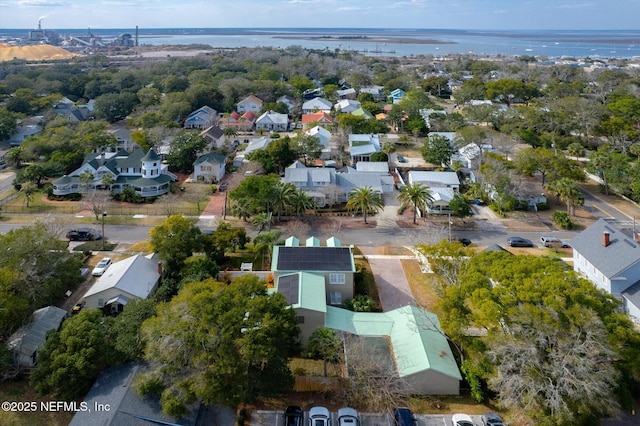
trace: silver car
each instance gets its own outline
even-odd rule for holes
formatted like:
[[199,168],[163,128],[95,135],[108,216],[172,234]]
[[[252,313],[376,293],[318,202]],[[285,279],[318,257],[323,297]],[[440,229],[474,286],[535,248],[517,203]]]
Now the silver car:
[[108,268],[112,263],[112,259],[110,258],[103,258],[95,267],[92,272],[93,277],[94,276],[101,276],[105,273]]

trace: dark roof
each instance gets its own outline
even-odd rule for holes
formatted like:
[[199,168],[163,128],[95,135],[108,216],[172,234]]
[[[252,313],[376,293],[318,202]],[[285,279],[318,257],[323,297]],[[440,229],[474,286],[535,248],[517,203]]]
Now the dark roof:
[[159,161],[160,159],[153,148],[152,147],[142,159],[141,161],[146,161],[144,162],[153,161]]
[[194,165],[197,165],[204,162],[208,162],[214,164],[225,164],[226,157],[224,155],[217,153],[213,152],[209,152],[209,153],[199,156],[194,163]]
[[285,296],[287,301],[287,305],[293,305],[299,303],[299,274],[288,275],[279,277],[278,282],[278,292]]
[[[608,278],[613,277],[625,270],[630,266],[640,261],[640,244],[628,236],[621,230],[617,228],[614,224],[604,219],[600,219],[588,228],[583,231],[570,241],[574,251],[578,253]],[[610,242],[608,246],[603,246],[602,241],[604,231],[609,233]]]
[[[112,367],[102,372],[87,395],[85,401],[91,409],[87,411],[78,411],[71,421],[70,426],[147,426],[161,422],[165,424],[195,425],[198,413],[199,406],[198,402],[192,406],[188,417],[176,419],[163,413],[159,401],[159,397],[141,397],[130,387],[135,376],[144,369],[143,365],[135,363]],[[109,404],[110,411],[95,411],[95,404]]]
[[640,310],[640,280],[621,293],[627,299]]
[[276,263],[276,270],[281,271],[354,271],[353,258],[349,247],[286,247],[278,246],[274,248],[274,255],[277,259]]

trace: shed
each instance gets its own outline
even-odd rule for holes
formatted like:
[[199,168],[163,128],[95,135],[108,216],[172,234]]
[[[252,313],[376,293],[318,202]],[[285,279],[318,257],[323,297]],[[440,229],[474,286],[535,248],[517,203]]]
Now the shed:
[[34,311],[32,318],[32,322],[22,327],[10,337],[8,345],[9,349],[13,352],[15,362],[22,367],[35,367],[37,360],[37,352],[44,344],[46,340],[47,334],[50,330],[58,330],[66,315],[66,311],[54,306],[48,306]]

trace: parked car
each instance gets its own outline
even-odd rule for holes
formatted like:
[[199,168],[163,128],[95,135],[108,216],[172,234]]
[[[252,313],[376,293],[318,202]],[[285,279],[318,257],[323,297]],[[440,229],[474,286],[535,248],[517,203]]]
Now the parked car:
[[102,238],[101,232],[95,230],[91,228],[78,228],[76,229],[72,229],[68,231],[66,237],[71,241],[89,241],[98,240]]
[[85,304],[84,300],[83,302],[76,303],[72,308],[71,310],[71,314],[74,315],[78,314],[83,308]]
[[227,189],[228,185],[226,182],[222,182],[224,183],[220,183],[219,187],[217,188],[221,191],[225,191]]
[[452,420],[453,426],[475,426],[475,425],[472,419],[469,415],[465,414],[455,414],[452,416]]
[[569,248],[570,244],[567,242],[555,237],[546,236],[542,236],[540,239],[541,243],[544,247],[556,247]]
[[112,263],[112,259],[107,257],[100,260],[100,261],[95,267],[92,272],[93,277],[94,276],[102,276],[108,268]]
[[414,415],[410,409],[405,407],[394,408],[393,413],[394,421],[396,426],[416,426],[416,419]]
[[510,246],[513,247],[532,247],[534,246],[531,240],[519,237],[509,237],[507,241]]
[[490,412],[488,413],[482,414],[481,419],[483,426],[504,426],[504,423],[502,417],[496,413]]
[[457,240],[464,245],[462,246],[468,246],[472,244],[472,241],[470,239],[466,238],[461,238]]
[[298,406],[288,406],[285,410],[284,415],[284,419],[283,426],[303,426],[303,421],[304,413],[302,409]]
[[331,426],[331,418],[330,411],[325,407],[319,406],[315,406],[317,407],[312,407],[309,411],[309,426]]
[[349,407],[345,407],[338,410],[338,426],[360,426],[360,423],[358,413],[355,409]]
[[401,163],[407,163],[408,161],[404,156],[400,155],[397,156],[397,161]]

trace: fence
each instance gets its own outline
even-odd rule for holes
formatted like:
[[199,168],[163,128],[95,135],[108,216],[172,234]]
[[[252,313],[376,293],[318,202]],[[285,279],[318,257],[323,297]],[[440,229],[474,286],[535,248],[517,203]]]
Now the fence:
[[[169,216],[173,214],[181,214],[185,216],[199,216],[202,212],[195,208],[168,208],[163,206],[145,205],[133,205],[131,206],[107,206],[106,210],[110,216],[131,216],[135,215],[148,216]],[[0,201],[0,205],[2,205],[2,210],[3,214],[43,214],[47,213],[60,214],[77,214],[84,210],[81,204],[75,205],[59,205],[51,204],[26,207],[26,205],[3,205],[9,201],[10,196]],[[18,195],[14,195],[12,199]]]

